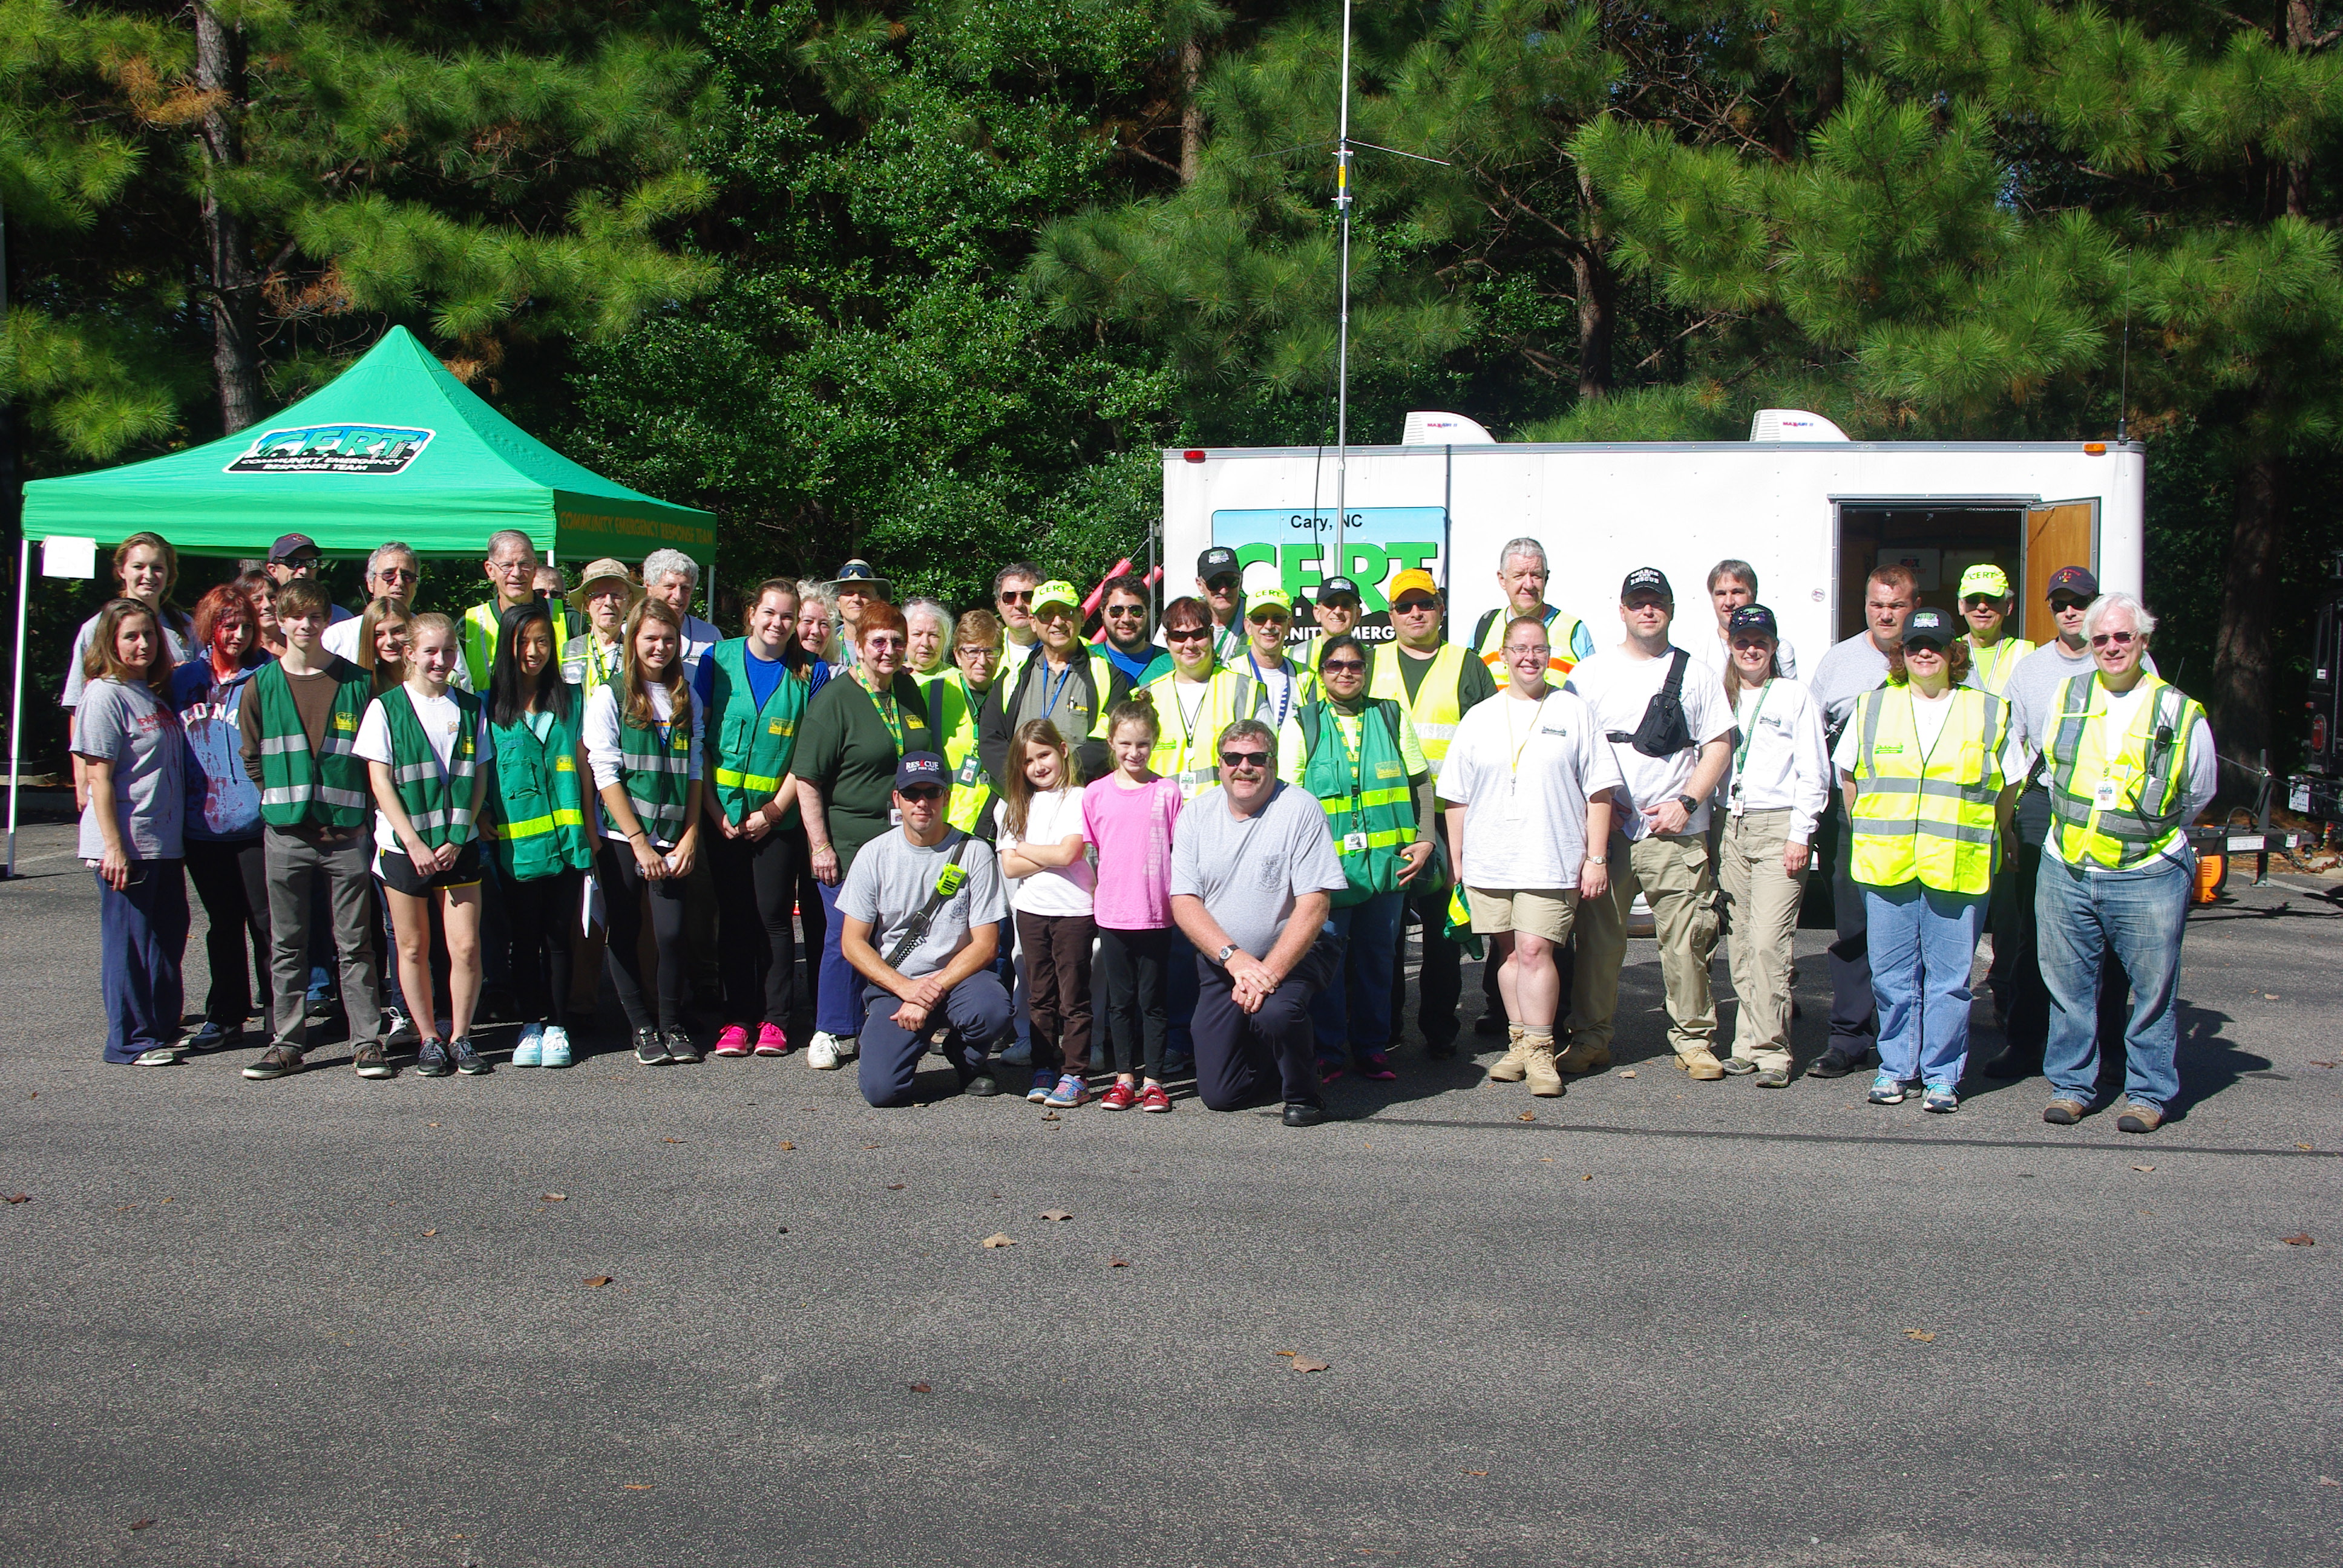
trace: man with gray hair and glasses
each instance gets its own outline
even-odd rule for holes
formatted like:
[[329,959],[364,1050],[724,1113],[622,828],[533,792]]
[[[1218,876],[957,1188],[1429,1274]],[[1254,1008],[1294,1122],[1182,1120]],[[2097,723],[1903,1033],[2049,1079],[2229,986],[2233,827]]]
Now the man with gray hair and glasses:
[[[453,684],[473,693],[486,695],[505,612],[536,601],[539,558],[528,534],[517,529],[502,529],[491,536],[483,572],[495,589],[490,599],[466,609],[459,626],[460,659],[453,676]],[[557,598],[550,603],[555,649],[559,650],[578,629],[568,618],[566,605]]]
[[[409,545],[394,539],[377,546],[368,557],[362,581],[369,604],[395,599],[403,601],[411,611],[417,608],[421,573],[419,558]],[[357,642],[364,608],[359,614],[328,627],[320,642],[327,652],[357,663],[358,659]]]
[[661,599],[676,611],[682,627],[682,654],[687,678],[696,680],[700,658],[724,636],[714,624],[691,613],[689,603],[701,578],[699,563],[684,552],[670,548],[651,552],[643,561],[642,580],[645,596]]
[[1595,652],[1591,632],[1583,622],[1545,601],[1544,595],[1551,573],[1543,544],[1534,538],[1521,537],[1509,540],[1502,548],[1496,578],[1507,602],[1483,615],[1468,645],[1495,674],[1503,676],[1504,628],[1517,618],[1534,617],[1546,626],[1549,646],[1549,678],[1559,685],[1581,660]]

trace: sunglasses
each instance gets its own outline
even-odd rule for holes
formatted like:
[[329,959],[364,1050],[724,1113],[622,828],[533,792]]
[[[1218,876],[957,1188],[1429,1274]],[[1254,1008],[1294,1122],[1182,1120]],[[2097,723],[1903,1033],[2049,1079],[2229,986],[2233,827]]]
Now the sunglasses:
[[2137,633],[2129,630],[2120,630],[2093,635],[2089,639],[2093,648],[2103,648],[2110,646],[2127,647],[2136,640]]
[[1965,608],[1972,609],[1997,608],[2000,601],[1996,597],[1985,595],[1974,595],[1961,601]]
[[1226,592],[1238,588],[1242,584],[1242,578],[1234,574],[1222,574],[1207,579],[1205,586],[1209,592]]
[[945,792],[940,787],[930,785],[920,785],[897,791],[907,801],[933,801],[941,799]]
[[997,596],[999,601],[1005,604],[1030,604],[1036,590],[1032,589],[1020,590],[1011,590],[1003,589]]
[[1395,602],[1393,607],[1394,613],[1413,614],[1430,612],[1437,608],[1437,600],[1422,598],[1410,598]]
[[1916,641],[1907,639],[1904,645],[1905,651],[1907,657],[1916,654],[1925,654],[1941,658],[1945,656],[1945,648],[1936,642],[1925,640]]
[[1163,629],[1163,635],[1169,642],[1178,642],[1204,639],[1211,636],[1209,628],[1199,627],[1185,627],[1177,628],[1168,628]]
[[399,568],[379,568],[376,574],[377,579],[411,581],[419,579],[419,571]]
[[1144,606],[1125,606],[1123,607],[1107,607],[1102,613],[1109,618],[1142,618],[1146,612]]
[[1220,753],[1222,764],[1232,769],[1265,769],[1270,761],[1270,753],[1263,751],[1239,751],[1224,750]]
[[2048,602],[2054,613],[2066,613],[2087,608],[2089,601],[2076,598],[2063,597],[2053,597]]
[[1283,612],[1272,610],[1250,614],[1247,618],[1250,623],[1262,626],[1288,623],[1291,618]]
[[1325,673],[1363,673],[1366,668],[1365,662],[1354,659],[1330,659],[1322,664],[1322,671]]

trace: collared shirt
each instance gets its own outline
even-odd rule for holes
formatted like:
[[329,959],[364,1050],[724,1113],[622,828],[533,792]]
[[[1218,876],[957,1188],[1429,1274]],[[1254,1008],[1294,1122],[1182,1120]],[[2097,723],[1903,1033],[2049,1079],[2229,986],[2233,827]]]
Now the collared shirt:
[[1831,771],[1820,708],[1802,683],[1779,676],[1760,688],[1744,688],[1737,705],[1734,761],[1725,778],[1725,799],[1730,815],[1785,809],[1792,813],[1786,834],[1789,843],[1807,843],[1830,794]]

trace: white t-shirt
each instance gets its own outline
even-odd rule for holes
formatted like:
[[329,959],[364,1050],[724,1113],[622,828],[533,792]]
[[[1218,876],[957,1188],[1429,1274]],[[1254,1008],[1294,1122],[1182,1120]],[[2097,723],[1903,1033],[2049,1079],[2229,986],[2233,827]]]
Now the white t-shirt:
[[[1620,814],[1623,832],[1632,841],[1649,836],[1651,829],[1643,810],[1687,792],[1701,746],[1731,734],[1734,717],[1724,698],[1721,680],[1707,678],[1698,659],[1688,659],[1680,697],[1693,744],[1664,759],[1648,757],[1623,740],[1611,745],[1629,799]],[[1652,698],[1660,691],[1674,660],[1669,655],[1645,660],[1616,648],[1603,650],[1576,665],[1566,686],[1587,702],[1602,732],[1631,734],[1640,727]],[[1709,801],[1701,800],[1682,832],[1688,834],[1705,833],[1709,817]]]
[[[1937,699],[1929,699],[1912,689],[1915,723],[1924,759],[1932,755],[1952,712],[1955,688]],[[2031,768],[2032,753],[2014,722],[2009,727],[1999,761],[2005,784],[2024,781]],[[1860,753],[1862,738],[1860,724],[1850,721],[1842,733],[1832,759],[1838,772],[1853,775]]]
[[[358,661],[358,638],[362,624],[362,617],[351,616],[334,621],[320,636],[320,644],[328,652],[355,663]],[[458,669],[462,668],[459,659]]]
[[1744,688],[1736,714],[1737,740],[1735,767],[1728,769],[1724,788],[1729,811],[1735,813],[1788,809],[1792,813],[1786,834],[1789,843],[1808,843],[1833,782],[1826,749],[1821,709],[1803,684],[1781,676],[1758,688]]
[[[1259,669],[1259,697],[1253,717],[1259,718],[1275,730],[1297,711],[1300,705],[1294,691],[1294,664],[1288,658],[1273,669]],[[1249,664],[1248,671],[1259,667]]]
[[[410,688],[406,690],[445,779],[459,725],[461,713],[453,697],[418,695]],[[400,762],[413,759],[394,757],[389,725],[381,697],[370,702],[362,719],[353,749],[361,760],[382,763],[396,769]],[[377,809],[375,815],[375,839],[380,852],[403,856],[407,853],[387,813]],[[483,714],[476,716],[476,769],[491,765],[494,755],[492,739]]]
[[1492,890],[1557,890],[1576,888],[1584,853],[1587,799],[1593,793],[1624,787],[1619,768],[1586,703],[1568,690],[1553,690],[1537,704],[1516,697],[1507,689],[1464,713],[1443,765],[1439,795],[1466,807],[1461,877],[1467,885]]
[[[1094,851],[1086,848],[1082,856],[1068,867],[1045,869],[1026,876],[1009,878],[1010,903],[1015,911],[1041,916],[1080,916],[1092,914],[1095,882]],[[1029,802],[1025,835],[1014,835],[1009,828],[1007,801],[996,802],[997,846],[1005,862],[1007,852],[1027,843],[1054,847],[1069,837],[1086,837],[1081,789],[1061,789],[1034,795]]]
[[[588,699],[581,724],[581,736],[596,792],[619,782],[622,760],[618,685],[613,683],[598,687]],[[691,705],[692,739],[688,778],[695,780],[701,777],[704,706],[695,701]],[[672,719],[674,700],[667,688],[654,683],[648,688],[655,718],[664,723]],[[625,833],[602,811],[602,830],[607,838],[625,841]]]

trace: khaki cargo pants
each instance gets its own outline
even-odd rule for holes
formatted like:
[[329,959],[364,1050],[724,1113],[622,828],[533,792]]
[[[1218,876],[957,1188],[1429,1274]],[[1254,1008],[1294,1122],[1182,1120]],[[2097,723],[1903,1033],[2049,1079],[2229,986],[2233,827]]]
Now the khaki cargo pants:
[[1719,878],[1724,897],[1730,971],[1738,1008],[1732,1055],[1755,1063],[1759,1070],[1791,1067],[1788,1030],[1795,939],[1805,873],[1792,877],[1782,867],[1791,811],[1785,808],[1747,812],[1726,821],[1720,851]]
[[1581,900],[1576,925],[1576,958],[1569,1041],[1607,1050],[1612,1043],[1629,912],[1640,890],[1653,911],[1669,1019],[1668,1043],[1680,1055],[1714,1046],[1716,1020],[1708,970],[1719,933],[1708,849],[1704,834],[1646,837],[1631,844],[1614,831],[1607,853],[1612,882],[1606,898]]

